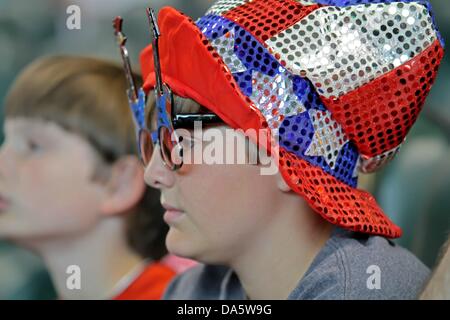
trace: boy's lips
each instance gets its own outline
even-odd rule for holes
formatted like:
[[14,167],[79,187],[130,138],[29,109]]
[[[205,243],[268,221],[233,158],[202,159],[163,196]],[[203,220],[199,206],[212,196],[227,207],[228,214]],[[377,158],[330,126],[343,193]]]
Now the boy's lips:
[[176,223],[176,221],[184,215],[184,213],[183,211],[179,209],[169,205],[165,203],[162,204],[162,205],[165,210],[166,208],[166,210],[163,216],[163,220],[169,225]]

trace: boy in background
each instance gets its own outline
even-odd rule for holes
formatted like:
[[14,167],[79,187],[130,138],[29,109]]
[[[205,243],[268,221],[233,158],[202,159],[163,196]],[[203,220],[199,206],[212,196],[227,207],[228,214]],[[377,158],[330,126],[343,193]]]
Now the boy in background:
[[[167,229],[163,223],[158,191],[147,187],[143,180],[143,169],[135,153],[135,133],[126,98],[123,93],[126,88],[126,80],[120,67],[108,62],[90,58],[72,57],[51,57],[38,60],[25,69],[13,85],[5,101],[5,141],[0,150],[0,237],[30,249],[41,256],[49,270],[60,299],[159,299],[166,285],[176,272],[173,267],[161,261],[166,255],[164,240]],[[78,272],[80,276],[80,288],[71,291],[69,277]]]

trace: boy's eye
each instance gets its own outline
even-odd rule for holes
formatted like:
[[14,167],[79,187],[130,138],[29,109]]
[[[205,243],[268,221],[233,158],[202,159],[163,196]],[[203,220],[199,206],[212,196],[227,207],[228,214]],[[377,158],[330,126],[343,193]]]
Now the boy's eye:
[[37,152],[41,150],[41,145],[35,141],[30,139],[25,142],[25,147],[27,151],[33,152]]
[[36,141],[31,139],[25,138],[18,138],[16,139],[10,139],[9,143],[14,151],[15,152],[23,156],[27,156],[41,151],[42,150],[42,146]]

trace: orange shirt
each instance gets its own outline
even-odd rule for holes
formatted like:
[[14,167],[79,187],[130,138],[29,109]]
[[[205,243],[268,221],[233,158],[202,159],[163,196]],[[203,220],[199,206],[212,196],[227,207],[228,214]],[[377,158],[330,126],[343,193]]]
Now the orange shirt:
[[161,299],[164,292],[171,279],[177,274],[169,267],[161,263],[154,262],[149,264],[139,276],[121,293],[114,298],[114,300],[157,300]]

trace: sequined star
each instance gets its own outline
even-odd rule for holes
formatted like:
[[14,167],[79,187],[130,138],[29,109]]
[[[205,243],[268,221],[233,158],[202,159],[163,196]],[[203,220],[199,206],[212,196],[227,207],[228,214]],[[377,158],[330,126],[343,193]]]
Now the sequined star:
[[331,113],[328,111],[323,111],[315,109],[310,109],[308,112],[314,128],[314,133],[312,141],[305,153],[305,155],[312,156],[322,156],[333,171],[336,165],[336,160],[341,150],[348,140],[344,132],[339,124],[331,118]]
[[286,117],[299,114],[306,111],[305,107],[298,98],[294,92],[293,83],[289,76],[284,71],[272,77],[256,71],[252,71],[252,94],[250,97],[255,104],[265,117],[269,125],[272,129],[277,128],[279,123]]
[[234,31],[229,31],[221,37],[213,40],[211,43],[214,48],[221,57],[230,70],[231,73],[237,73],[246,71],[247,69],[240,59],[237,56],[234,51],[235,43],[235,36]]

